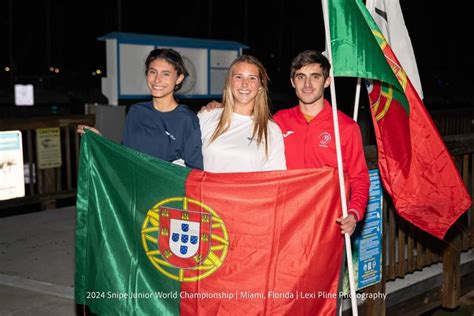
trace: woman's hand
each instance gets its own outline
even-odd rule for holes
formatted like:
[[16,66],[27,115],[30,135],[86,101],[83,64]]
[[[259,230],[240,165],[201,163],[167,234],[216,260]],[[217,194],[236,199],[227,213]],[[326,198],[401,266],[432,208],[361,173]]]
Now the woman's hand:
[[82,136],[84,134],[86,129],[95,133],[99,135],[101,135],[101,134],[96,128],[85,125],[78,125],[77,128],[77,133],[78,133]]

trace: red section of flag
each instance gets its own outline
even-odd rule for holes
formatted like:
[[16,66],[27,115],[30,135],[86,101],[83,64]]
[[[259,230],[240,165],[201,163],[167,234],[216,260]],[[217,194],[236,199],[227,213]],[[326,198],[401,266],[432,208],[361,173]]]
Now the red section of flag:
[[338,282],[343,244],[343,238],[336,220],[341,210],[337,172],[330,168],[278,172],[244,173],[232,174],[216,174],[194,171],[189,175],[186,185],[186,196],[199,201],[212,208],[222,220],[228,233],[227,256],[221,263],[214,257],[211,261],[219,266],[216,272],[206,278],[193,282],[181,283],[181,315],[257,315],[318,315],[335,314]]
[[393,88],[388,85],[382,85],[380,81],[373,81],[369,93],[369,98],[373,115],[373,121],[376,122],[376,130],[380,135],[379,139],[384,145],[378,149],[384,148],[383,156],[393,161],[397,161],[397,168],[402,172],[401,176],[407,177],[410,169],[411,155],[411,143],[409,125],[409,118],[407,113],[395,98],[393,98]]
[[[432,120],[412,85],[400,67],[393,67],[400,64],[387,44],[383,50],[385,56],[403,88],[409,104],[409,115],[407,116],[397,100],[392,100],[390,108],[385,117],[379,119],[374,111],[375,98],[370,98],[378,149],[378,157],[381,176],[386,189],[391,196],[396,209],[401,216],[418,227],[436,237],[442,239],[450,227],[471,205],[471,199],[446,147],[441,138]],[[390,89],[385,83],[374,82],[374,88],[378,85]],[[401,127],[407,124],[408,130],[396,129],[397,125]],[[402,134],[409,135],[409,140],[403,142]]]

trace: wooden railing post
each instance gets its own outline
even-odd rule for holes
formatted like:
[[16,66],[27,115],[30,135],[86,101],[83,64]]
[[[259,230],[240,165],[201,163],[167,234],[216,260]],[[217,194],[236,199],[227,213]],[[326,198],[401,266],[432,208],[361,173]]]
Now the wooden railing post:
[[369,293],[378,294],[373,297],[379,297],[374,299],[368,298],[365,302],[366,305],[365,314],[369,316],[386,316],[386,302],[384,298],[379,296],[386,292],[385,283],[384,277],[380,282],[365,289],[364,290],[365,293]]
[[56,191],[56,172],[55,168],[50,168],[39,171],[43,173],[43,178],[42,176],[43,184],[43,193],[47,193],[47,197],[42,199],[41,204],[41,208],[44,210],[52,209],[56,208],[56,199],[52,197],[51,193],[55,193]]
[[452,309],[459,306],[460,292],[461,286],[460,281],[460,254],[461,236],[455,225],[448,233],[445,239],[447,243],[443,251],[443,271],[442,300],[442,307]]

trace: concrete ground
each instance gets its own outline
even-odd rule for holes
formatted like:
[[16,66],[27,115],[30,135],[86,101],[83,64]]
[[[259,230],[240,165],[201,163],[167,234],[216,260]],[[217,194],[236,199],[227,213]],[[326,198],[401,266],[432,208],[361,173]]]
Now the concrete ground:
[[[74,296],[74,256],[75,206],[65,208],[0,218],[0,316],[7,315],[59,315],[63,316],[76,315]],[[386,284],[388,293],[398,292],[406,292],[407,286],[411,283],[419,283],[421,287],[429,285],[426,280],[430,275],[430,267],[398,281]],[[432,315],[474,315],[474,290],[461,298],[462,306],[457,311],[433,311]],[[465,256],[464,261],[472,262],[473,250]],[[463,265],[470,269],[472,265]]]
[[59,209],[0,218],[0,315],[75,315],[74,290],[74,250],[75,207],[68,207]]

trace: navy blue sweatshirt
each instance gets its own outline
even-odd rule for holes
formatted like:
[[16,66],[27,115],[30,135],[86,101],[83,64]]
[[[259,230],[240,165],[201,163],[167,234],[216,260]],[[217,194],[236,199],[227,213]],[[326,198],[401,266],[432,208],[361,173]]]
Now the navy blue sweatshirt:
[[201,136],[198,118],[195,114],[184,105],[178,105],[173,111],[167,112],[161,112],[155,109],[151,101],[132,105],[127,115],[124,130],[122,143],[126,146],[146,154],[171,162],[179,159],[183,159],[187,167],[203,169],[202,147]]

